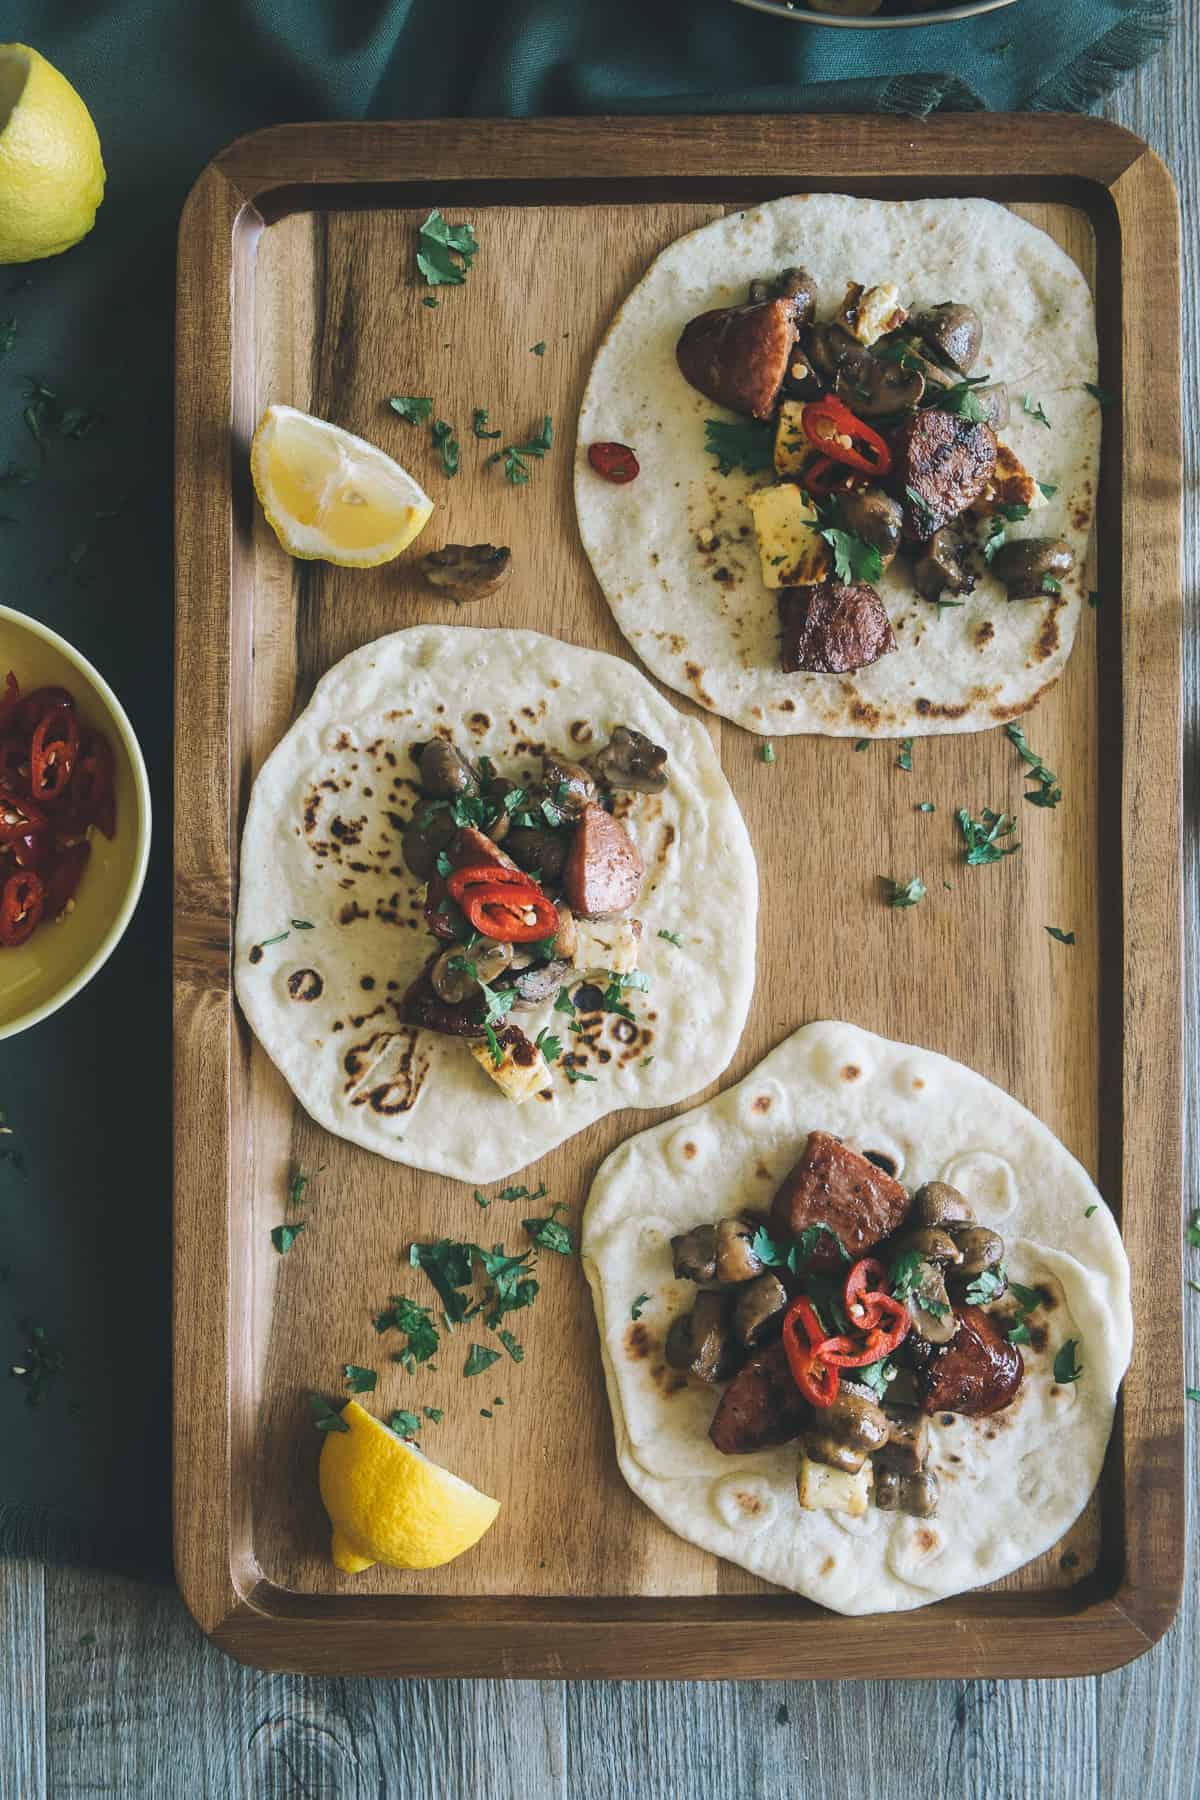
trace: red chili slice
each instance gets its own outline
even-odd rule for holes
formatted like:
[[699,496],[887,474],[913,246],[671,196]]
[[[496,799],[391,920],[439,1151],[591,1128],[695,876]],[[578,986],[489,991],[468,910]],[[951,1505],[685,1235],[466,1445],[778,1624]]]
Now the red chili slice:
[[891,470],[893,458],[888,445],[879,433],[861,420],[841,401],[832,394],[804,405],[802,420],[804,435],[812,443],[819,446],[826,456],[859,472],[881,477]]
[[[816,1407],[827,1407],[832,1405],[837,1396],[839,1380],[835,1369],[825,1362],[820,1352],[819,1340],[822,1329],[814,1307],[805,1296],[799,1296],[789,1307],[784,1316],[782,1331],[782,1340],[793,1380],[809,1402]],[[801,1328],[808,1341],[801,1341]]]
[[61,851],[53,867],[45,877],[44,916],[48,919],[57,919],[77,890],[90,856],[90,844],[85,840],[69,846]]
[[20,700],[20,687],[14,672],[10,670],[7,674],[3,696],[0,696],[0,732],[6,732],[14,719]]
[[862,1258],[853,1265],[847,1277],[844,1290],[844,1304],[847,1317],[856,1329],[867,1330],[879,1323],[879,1309],[872,1304],[868,1304],[868,1288],[879,1289],[887,1276],[883,1264],[874,1259]]
[[868,1331],[865,1341],[860,1346],[847,1336],[831,1337],[817,1347],[815,1353],[834,1368],[862,1367],[881,1360],[897,1348],[909,1332],[911,1321],[908,1311],[903,1303],[882,1292],[871,1292],[864,1296],[866,1303],[876,1309],[876,1316],[885,1315],[889,1322],[878,1324]]
[[602,477],[612,483],[622,485],[633,481],[640,472],[640,466],[633,450],[624,444],[613,442],[598,442],[589,446],[587,454],[589,463],[593,470]]
[[61,686],[45,686],[32,691],[21,701],[16,713],[16,728],[30,737],[46,713],[63,706],[74,708],[74,698],[70,692]]
[[87,730],[81,735],[68,797],[72,818],[81,830],[94,823],[110,840],[114,837],[116,826],[116,805],[113,754],[107,739],[99,731]]
[[0,786],[7,792],[27,791],[29,770],[29,744],[27,738],[9,734],[0,739]]
[[43,917],[45,892],[41,878],[32,871],[25,871],[8,877],[0,894],[0,944],[9,947],[17,947],[28,940]]
[[45,805],[53,805],[63,797],[71,780],[79,744],[79,730],[73,707],[64,705],[55,707],[43,715],[34,732],[31,747],[31,766],[30,787],[35,799]]
[[462,906],[473,929],[497,941],[515,943],[535,942],[557,933],[559,925],[557,907],[533,886],[523,888],[511,885],[489,885],[470,889],[462,900]]

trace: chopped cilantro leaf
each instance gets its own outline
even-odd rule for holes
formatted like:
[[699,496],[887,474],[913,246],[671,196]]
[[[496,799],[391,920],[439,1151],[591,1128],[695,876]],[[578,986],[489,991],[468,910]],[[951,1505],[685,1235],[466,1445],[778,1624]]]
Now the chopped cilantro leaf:
[[478,408],[473,410],[472,423],[472,430],[475,437],[480,440],[497,439],[503,435],[499,429],[494,431],[486,429],[488,421],[488,410]]
[[568,1067],[566,1070],[567,1080],[573,1084],[581,1082],[595,1083],[598,1078],[573,1067]]
[[732,423],[710,419],[705,421],[706,452],[716,457],[719,474],[726,475],[739,467],[750,474],[774,464],[773,433],[770,425],[747,421]]
[[473,1197],[478,1207],[485,1210],[490,1206],[491,1200],[483,1195],[480,1190],[475,1189]]
[[302,1170],[297,1170],[290,1183],[287,1202],[289,1208],[299,1206],[312,1177]]
[[856,534],[834,523],[821,529],[820,535],[833,551],[834,569],[838,580],[846,584],[871,583],[879,580],[883,571],[882,555],[877,547],[868,543]]
[[1025,1286],[1018,1282],[1010,1279],[1009,1292],[1016,1301],[1023,1313],[1027,1314],[1039,1308],[1043,1303],[1043,1298],[1039,1290]]
[[912,756],[913,742],[912,738],[901,739],[901,749],[897,761],[897,767],[906,772],[911,772],[913,767]]
[[855,742],[854,749],[857,753],[870,747],[871,740],[867,739],[860,739]]
[[309,1393],[310,1406],[314,1416],[314,1424],[319,1431],[325,1432],[332,1431],[349,1432],[350,1426],[342,1417],[339,1409],[332,1406],[321,1395]]
[[472,1280],[471,1245],[443,1239],[435,1243],[413,1242],[410,1251],[410,1263],[425,1272],[438,1294],[449,1317],[457,1323],[467,1316],[466,1302],[460,1290],[469,1287]]
[[423,1306],[405,1296],[392,1296],[389,1308],[375,1316],[373,1322],[375,1330],[380,1333],[394,1328],[406,1336],[406,1349],[392,1357],[410,1371],[415,1364],[427,1362],[436,1354],[439,1346],[438,1332],[433,1322],[431,1309]]
[[412,423],[420,423],[431,417],[433,406],[432,397],[424,397],[395,395],[388,398],[388,404],[404,421]]
[[391,1413],[387,1421],[388,1428],[401,1437],[408,1438],[415,1437],[421,1429],[421,1422],[418,1416],[410,1411],[399,1409]]
[[1050,423],[1040,403],[1034,403],[1029,394],[1024,394],[1022,401],[1023,412],[1048,429],[1052,429]]
[[1030,748],[1021,726],[1013,721],[1004,726],[1006,733],[1030,771],[1026,779],[1036,779],[1039,784],[1039,789],[1026,791],[1025,797],[1030,803],[1043,808],[1052,808],[1057,806],[1062,797],[1062,791],[1057,777],[1048,767],[1040,756]]
[[507,1187],[500,1191],[499,1199],[507,1202],[523,1200],[528,1200],[534,1202],[544,1197],[548,1191],[543,1182],[536,1191],[532,1191],[525,1185]]
[[965,1291],[966,1302],[975,1305],[983,1305],[998,1297],[1004,1291],[1006,1284],[1006,1277],[1002,1266],[992,1269],[985,1269],[969,1283]]
[[353,1393],[373,1392],[377,1383],[377,1371],[349,1363],[343,1366],[344,1377]]
[[885,885],[887,902],[890,906],[899,910],[915,906],[926,896],[927,889],[919,877],[915,877],[905,884],[901,884],[891,878],[881,877]]
[[1010,1343],[1019,1344],[1031,1343],[1032,1337],[1027,1324],[1022,1320],[1013,1325],[1007,1333],[1007,1339]]
[[422,305],[428,308],[436,308],[439,304],[437,297],[427,296],[422,298]]
[[431,428],[431,438],[434,448],[438,450],[444,474],[449,477],[455,476],[459,471],[460,459],[460,446],[453,427],[444,420],[436,420]]
[[531,353],[540,357],[544,356],[546,348],[546,341],[540,341],[531,347]]
[[1200,1389],[1189,1387],[1185,1387],[1185,1397],[1190,1400],[1196,1402],[1200,1402]]
[[270,1238],[274,1248],[281,1255],[286,1254],[292,1247],[296,1239],[306,1228],[305,1222],[301,1221],[294,1224],[282,1224],[271,1229]]
[[1048,499],[1052,498],[1058,491],[1057,485],[1041,482],[1039,480],[1037,484],[1043,496]]
[[466,1378],[478,1375],[500,1359],[500,1352],[478,1345],[472,1344],[463,1368],[463,1374]]
[[1060,1347],[1055,1357],[1053,1368],[1054,1381],[1061,1384],[1068,1384],[1078,1381],[1083,1371],[1083,1367],[1077,1359],[1078,1340],[1069,1337]]
[[424,1414],[431,1422],[438,1423],[442,1422],[444,1415],[443,1409],[426,1406],[422,1408]]
[[998,862],[1005,856],[1015,854],[1021,847],[1019,842],[1009,845],[1002,844],[999,840],[1012,834],[1017,820],[1004,813],[996,813],[985,807],[978,820],[974,819],[966,808],[960,808],[956,816],[964,842],[964,858],[968,865],[975,866]]
[[1098,1209],[1098,1203],[1091,1203],[1085,1210],[1084,1217],[1089,1219]]
[[1057,941],[1068,946],[1073,946],[1076,942],[1075,932],[1067,932],[1055,926],[1046,925],[1045,929],[1049,935]]
[[650,1301],[651,1296],[644,1292],[638,1295],[632,1303],[630,1316],[633,1321],[640,1320],[646,1304]]
[[543,1219],[529,1218],[522,1220],[522,1226],[533,1242],[541,1248],[553,1251],[561,1255],[572,1255],[574,1247],[568,1228],[559,1222],[556,1215],[567,1208],[560,1203],[555,1203],[549,1216]]
[[1061,594],[1062,584],[1060,580],[1049,572],[1045,572],[1042,577],[1041,586],[1041,591],[1053,595]]
[[936,812],[935,804],[928,801],[918,803],[916,808],[920,813],[929,814]]
[[658,937],[670,943],[676,947],[682,947],[683,940],[678,934],[670,930],[664,929],[659,929],[657,933]]
[[971,423],[984,423],[988,418],[988,411],[974,391],[975,387],[988,378],[968,378],[936,392],[936,404],[939,411],[945,411],[962,417]]
[[512,1360],[518,1363],[524,1359],[524,1350],[511,1331],[501,1327],[497,1332],[497,1336]]
[[546,1063],[550,1065],[559,1060],[562,1054],[562,1047],[561,1040],[550,1031],[549,1027],[545,1027],[539,1032],[535,1042],[537,1047],[541,1052]]
[[862,1366],[855,1371],[855,1379],[869,1387],[879,1399],[884,1398],[887,1388],[898,1373],[897,1366],[886,1358],[874,1363]]
[[285,930],[265,940],[262,940],[258,947],[264,949],[285,940],[290,936],[290,932]]
[[420,227],[418,237],[417,266],[429,285],[462,285],[479,248],[471,225],[451,226],[435,207]]

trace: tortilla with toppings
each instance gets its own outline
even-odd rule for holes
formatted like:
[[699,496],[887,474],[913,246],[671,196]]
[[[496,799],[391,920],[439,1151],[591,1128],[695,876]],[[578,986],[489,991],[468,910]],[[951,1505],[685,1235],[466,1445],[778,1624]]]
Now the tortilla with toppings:
[[[978,730],[1024,713],[1061,674],[1072,647],[1087,582],[1084,566],[1096,492],[1100,429],[1094,306],[1081,270],[1047,235],[996,203],[973,199],[886,202],[835,195],[800,195],[727,216],[669,245],[623,304],[598,351],[580,410],[575,489],[582,541],[621,631],[654,675],[694,700],[757,733],[895,736]],[[605,479],[603,451],[624,445],[636,458]]]
[[799,1029],[741,1082],[710,1102],[628,1140],[601,1165],[588,1201],[580,1246],[596,1309],[619,1464],[628,1484],[669,1527],[693,1543],[842,1613],[904,1611],[1002,1577],[1057,1543],[1085,1506],[1097,1482],[1132,1341],[1129,1267],[1115,1221],[1084,1170],[1039,1120],[984,1078],[948,1058],[841,1023],[821,1022]]
[[331,670],[256,778],[243,836],[235,963],[238,998],[255,1033],[311,1116],[333,1131],[395,1160],[481,1184],[511,1174],[613,1109],[673,1105],[715,1079],[731,1057],[744,1025],[754,976],[757,870],[744,823],[703,724],[682,716],[627,662],[531,632],[428,625],[399,632],[358,650]]

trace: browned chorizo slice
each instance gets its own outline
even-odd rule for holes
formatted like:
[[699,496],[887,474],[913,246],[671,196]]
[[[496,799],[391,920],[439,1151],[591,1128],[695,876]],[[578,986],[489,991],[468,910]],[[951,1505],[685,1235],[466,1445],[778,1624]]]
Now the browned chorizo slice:
[[811,1419],[811,1409],[792,1379],[783,1345],[777,1341],[761,1354],[750,1359],[728,1385],[711,1422],[709,1436],[715,1447],[724,1454],[742,1454],[787,1443],[800,1435]]
[[1006,1408],[1014,1399],[1023,1378],[1024,1366],[1019,1349],[1007,1341],[989,1315],[977,1306],[965,1305],[954,1307],[959,1323],[955,1337],[941,1349],[913,1343],[917,1364],[916,1377],[923,1411],[928,1414],[946,1411],[977,1417],[986,1416]]
[[781,628],[781,667],[784,672],[848,673],[868,665],[898,648],[885,606],[877,592],[868,584],[844,585],[834,579],[812,586],[781,588],[778,593]]
[[442,999],[433,986],[430,973],[438,957],[431,957],[421,972],[406,990],[400,1002],[399,1015],[402,1022],[446,1035],[479,1039],[483,1036],[483,1021],[487,1010],[483,995],[477,990],[464,1002],[453,1004]]
[[[909,1211],[910,1196],[899,1182],[836,1138],[822,1131],[811,1131],[801,1159],[786,1176],[772,1202],[771,1225],[782,1234],[796,1236],[812,1225],[825,1224],[835,1233],[850,1257],[855,1260],[897,1229]],[[812,1267],[832,1270],[841,1264],[835,1247],[822,1238],[812,1255]]]
[[644,873],[641,856],[623,825],[597,803],[589,803],[579,815],[564,873],[564,895],[573,913],[585,917],[611,916],[626,911],[637,899]]
[[679,368],[690,384],[708,397],[730,409],[764,421],[771,416],[787,369],[791,351],[797,337],[796,304],[792,298],[778,298],[764,302],[718,309],[696,316],[685,327],[675,348]]
[[955,518],[980,495],[993,475],[998,443],[990,426],[934,407],[918,411],[893,439],[894,466],[891,480],[904,512],[903,536],[910,541],[925,542],[941,527]]

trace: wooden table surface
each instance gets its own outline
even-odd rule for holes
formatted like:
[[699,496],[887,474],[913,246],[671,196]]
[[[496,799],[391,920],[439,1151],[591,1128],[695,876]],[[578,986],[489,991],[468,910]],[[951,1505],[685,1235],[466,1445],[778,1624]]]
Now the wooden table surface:
[[[1193,1563],[1180,1617],[1160,1645],[1128,1668],[1103,1677],[1059,1682],[628,1683],[384,1682],[265,1675],[237,1665],[206,1644],[174,1591],[95,1572],[0,1561],[0,1800],[57,1800],[103,1793],[143,1800],[252,1800],[299,1795],[321,1800],[541,1800],[550,1796],[742,1797],[970,1797],[1071,1800],[1086,1796],[1156,1800],[1200,1794],[1200,1575]],[[1195,220],[1200,191],[1200,113],[1187,99],[1200,89],[1200,10],[1185,4],[1167,52],[1107,104],[1106,115],[1140,133],[1167,160],[1179,186],[1184,222],[1184,396],[1200,390],[1195,292],[1200,276]],[[1200,671],[1190,635],[1185,654],[1187,803],[1182,837],[1189,947],[1200,932],[1194,811],[1200,771]],[[1185,593],[1192,598],[1200,575],[1200,511],[1195,414],[1184,409],[1189,434],[1185,492]],[[1192,1094],[1200,1071],[1193,955],[1188,974],[1188,1078]],[[1187,1193],[1196,1192],[1196,1133],[1189,1127]],[[1188,1535],[1194,1526],[1195,1461],[1189,1462]],[[1195,1370],[1195,1331],[1189,1333],[1189,1370]],[[1200,1302],[1188,1293],[1187,1308],[1194,1324]]]

